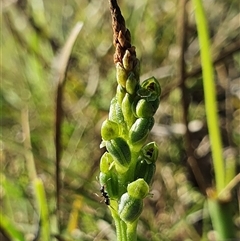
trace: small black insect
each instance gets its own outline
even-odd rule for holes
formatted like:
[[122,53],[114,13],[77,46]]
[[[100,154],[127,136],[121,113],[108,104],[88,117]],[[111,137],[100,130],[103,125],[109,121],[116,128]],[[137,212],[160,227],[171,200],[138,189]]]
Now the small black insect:
[[104,201],[106,205],[110,205],[110,199],[107,192],[105,191],[105,187],[103,186],[101,186],[100,191],[102,195],[103,198],[104,196],[105,200]]

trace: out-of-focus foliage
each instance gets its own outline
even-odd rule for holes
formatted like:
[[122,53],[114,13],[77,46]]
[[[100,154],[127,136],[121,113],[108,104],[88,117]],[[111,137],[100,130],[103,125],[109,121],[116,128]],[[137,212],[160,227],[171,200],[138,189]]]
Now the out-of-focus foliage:
[[[1,17],[1,110],[1,183],[0,190],[1,210],[24,235],[26,240],[32,240],[38,229],[39,222],[33,192],[26,165],[23,126],[25,125],[24,110],[28,108],[32,149],[38,175],[43,181],[46,191],[50,216],[49,218],[53,236],[56,232],[56,222],[55,147],[54,143],[56,96],[56,85],[53,73],[53,67],[59,52],[71,30],[78,21],[82,22],[83,26],[72,51],[63,91],[63,108],[61,173],[62,185],[60,192],[60,234],[72,240],[115,240],[114,231],[111,218],[99,192],[100,186],[96,177],[99,173],[99,159],[102,152],[99,148],[100,142],[100,126],[108,113],[108,109],[116,88],[115,69],[113,62],[112,29],[107,0],[70,0],[66,1],[28,0],[10,1],[6,0],[2,2]],[[153,75],[159,80],[163,93],[159,110],[156,115],[156,124],[150,137],[159,144],[159,159],[150,197],[146,199],[145,206],[138,230],[140,240],[199,240],[203,236],[211,240],[210,221],[204,205],[204,195],[201,191],[187,162],[187,144],[191,146],[207,187],[212,185],[211,157],[205,117],[202,82],[200,72],[195,70],[199,68],[199,49],[191,2],[187,3],[188,22],[185,58],[188,78],[186,82],[189,105],[188,116],[190,135],[190,143],[186,143],[186,128],[183,124],[182,92],[178,80],[179,48],[177,40],[179,36],[178,0],[158,0],[126,1],[121,0],[119,4],[132,35],[132,42],[142,63],[142,80]],[[223,57],[215,66],[215,74],[221,130],[224,144],[224,155],[229,157],[229,152],[239,161],[240,127],[240,52],[229,50],[239,43],[239,0],[217,1],[205,1],[205,2],[212,40],[212,54],[214,59]],[[233,197],[234,221],[239,229],[240,224],[237,195],[240,191],[236,190]],[[225,52],[229,53],[224,57]]]

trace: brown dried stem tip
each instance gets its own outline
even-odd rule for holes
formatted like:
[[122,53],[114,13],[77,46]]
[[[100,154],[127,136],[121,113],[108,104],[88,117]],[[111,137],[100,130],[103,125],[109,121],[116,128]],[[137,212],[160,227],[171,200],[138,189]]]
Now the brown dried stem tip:
[[126,28],[125,23],[125,21],[121,13],[121,11],[118,5],[116,0],[109,0],[111,14],[112,18],[113,38],[113,43],[115,47],[114,62],[115,64],[119,62],[122,63],[122,61],[123,57],[127,50],[128,57],[132,60],[133,64],[133,66],[136,58],[136,56],[135,47],[131,45],[131,36],[130,31]]

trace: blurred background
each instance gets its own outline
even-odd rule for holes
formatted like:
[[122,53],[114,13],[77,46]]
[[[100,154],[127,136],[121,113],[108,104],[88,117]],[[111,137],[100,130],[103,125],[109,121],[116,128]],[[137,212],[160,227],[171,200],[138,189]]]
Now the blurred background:
[[[37,214],[27,161],[26,134],[23,127],[29,124],[32,150],[38,176],[42,179],[45,187],[53,240],[116,240],[112,219],[99,190],[99,160],[103,152],[99,147],[101,140],[100,131],[101,123],[107,118],[110,101],[115,94],[116,84],[112,40],[111,18],[107,0],[60,0],[56,1],[38,0],[1,0],[1,84],[0,93],[1,111],[1,173],[0,200],[1,210],[24,235],[26,240],[33,240],[39,226],[39,218]],[[138,226],[139,240],[185,241],[214,240],[210,219],[205,206],[206,190],[214,184],[214,175],[212,167],[210,146],[206,121],[197,33],[191,1],[186,1],[186,7],[182,7],[185,1],[169,0],[138,0],[126,1],[117,1],[132,35],[132,43],[136,48],[137,55],[141,62],[141,80],[154,76],[158,79],[162,89],[162,94],[160,106],[155,116],[155,125],[148,139],[158,142],[159,148],[159,155],[155,177],[151,189],[152,195],[145,200],[145,207]],[[240,8],[238,0],[213,0],[205,2],[212,44],[211,52],[215,67],[215,76],[220,124],[224,149],[224,157],[226,161],[234,159],[239,164],[240,124]],[[56,223],[56,188],[55,175],[56,154],[55,143],[57,82],[56,69],[61,66],[59,54],[74,26],[79,22],[83,24],[71,53],[62,90],[62,100],[61,147],[59,151],[61,158],[61,178],[59,224]],[[240,192],[238,187],[233,197],[234,220],[236,227],[240,228],[239,208]],[[60,233],[56,230],[58,225]]]

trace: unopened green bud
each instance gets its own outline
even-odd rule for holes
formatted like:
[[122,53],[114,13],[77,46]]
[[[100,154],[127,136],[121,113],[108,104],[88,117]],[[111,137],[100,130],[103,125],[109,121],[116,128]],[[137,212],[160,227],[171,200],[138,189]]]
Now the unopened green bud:
[[138,219],[143,209],[143,203],[142,199],[136,199],[132,197],[127,193],[124,193],[121,197],[119,205],[119,209],[118,212],[122,220],[127,223],[132,223]]
[[117,123],[110,120],[105,120],[102,124],[101,131],[101,135],[103,140],[109,140],[114,138],[118,136],[119,136],[119,125]]
[[124,68],[120,62],[119,61],[116,65],[116,75],[118,84],[119,84],[123,87],[125,88],[126,86],[127,76],[127,72]]
[[131,154],[130,149],[127,143],[123,138],[119,137],[116,138],[106,142],[106,147],[108,151],[113,157],[117,165],[123,166],[124,167],[128,167],[130,163],[131,159]]
[[124,68],[128,71],[132,70],[133,64],[133,62],[130,51],[128,50],[126,50],[122,60]]
[[124,123],[124,119],[121,107],[118,102],[116,98],[114,97],[111,102],[110,106],[109,115],[109,119],[114,122],[121,124]]
[[126,122],[129,127],[133,124],[136,119],[134,115],[133,116],[132,107],[133,97],[129,94],[127,92],[122,102],[122,110],[125,122]]
[[142,178],[140,178],[135,181],[131,182],[127,187],[127,191],[129,195],[129,196],[133,197],[137,199],[142,199],[146,197],[148,195],[149,191],[149,187],[145,180]]
[[101,185],[105,185],[105,183],[107,179],[107,174],[102,172],[100,172],[99,177],[99,181]]
[[140,158],[137,161],[137,162],[134,174],[134,179],[142,178],[147,182],[145,183],[150,184],[151,182],[156,169],[156,167],[155,163],[148,164],[144,159]]
[[129,134],[130,140],[133,145],[143,145],[146,140],[147,137],[154,124],[154,118],[152,117],[148,117],[150,118],[141,118],[137,119],[130,129]]
[[118,84],[117,88],[116,97],[119,104],[121,105],[121,104],[126,93],[125,87],[124,89],[121,85]]
[[110,168],[112,168],[114,160],[113,159],[112,155],[110,153],[106,152],[102,155],[100,162],[100,170],[102,173],[106,173],[109,172]]
[[151,142],[147,144],[143,147],[141,151],[141,155],[147,162],[147,163],[151,164],[149,163],[155,163],[158,157],[158,148],[155,142]]
[[133,72],[131,72],[128,77],[127,81],[126,82],[126,90],[130,95],[131,93],[131,95],[135,93],[136,89],[137,84],[138,86],[138,81],[135,76]]
[[[137,92],[138,97],[136,97],[133,103],[133,106],[132,106],[134,114],[138,117],[144,117],[153,116],[158,108],[159,106],[160,100],[159,96],[157,99],[154,92],[154,94],[148,90],[146,89],[140,88]],[[152,100],[153,99],[155,100]]]
[[112,169],[112,170],[105,174],[105,173],[100,172],[99,177],[99,179],[101,186],[104,186],[106,191],[108,194],[110,198],[118,198],[118,180],[117,175],[115,169]]
[[137,80],[139,80],[140,74],[140,61],[137,59],[135,59],[135,65],[133,71]]
[[153,108],[152,103],[147,101],[146,99],[140,99],[137,103],[135,109],[136,107],[135,112],[137,117],[152,117],[154,115],[155,111]]

